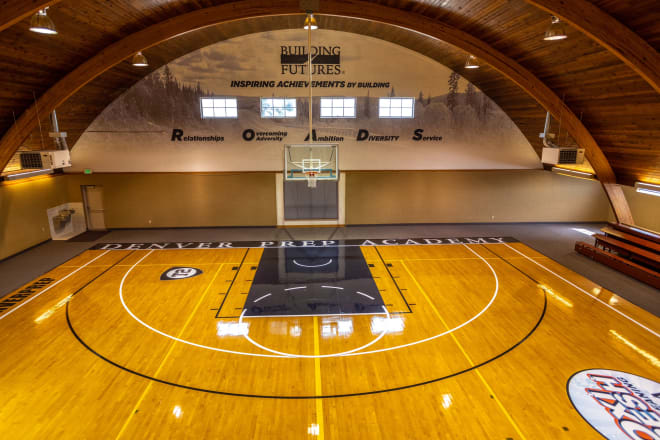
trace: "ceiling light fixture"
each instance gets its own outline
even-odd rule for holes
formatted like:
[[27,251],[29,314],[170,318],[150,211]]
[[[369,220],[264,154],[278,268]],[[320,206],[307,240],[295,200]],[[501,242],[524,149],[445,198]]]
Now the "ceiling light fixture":
[[58,33],[53,22],[47,15],[47,11],[48,7],[40,10],[35,14],[31,17],[29,30],[36,33],[51,35],[54,35]]
[[551,16],[551,24],[545,32],[544,36],[544,40],[549,41],[562,40],[567,38],[567,33],[566,35],[564,24],[555,16]]
[[310,28],[310,25],[312,30],[314,30],[318,29],[318,26],[315,18],[311,12],[309,13],[308,13],[305,19],[303,28],[306,30]]
[[656,185],[637,181],[634,185],[636,189],[636,192],[642,193],[644,194],[656,196],[660,196],[660,185]]
[[475,56],[470,54],[466,60],[464,67],[467,69],[476,69],[480,68],[480,65],[478,60]]
[[580,178],[590,180],[595,180],[595,175],[592,173],[581,171],[569,169],[558,167],[552,167],[551,171],[557,174],[566,176]]
[[132,61],[132,65],[136,67],[146,67],[149,65],[147,60],[145,56],[143,55],[141,51],[139,51],[133,56]]

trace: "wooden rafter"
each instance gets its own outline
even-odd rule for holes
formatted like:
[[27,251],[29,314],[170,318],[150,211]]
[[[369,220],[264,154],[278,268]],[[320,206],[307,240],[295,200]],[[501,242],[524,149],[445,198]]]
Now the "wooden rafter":
[[[418,14],[359,0],[325,0],[317,13],[371,20],[412,30],[447,42],[480,58],[514,82],[557,118],[561,117],[569,134],[583,147],[607,194],[618,221],[632,224],[632,215],[624,198],[619,197],[614,172],[602,151],[590,133],[568,106],[549,88],[529,71],[512,59],[467,33],[441,22],[432,20]],[[43,94],[38,101],[22,114],[15,125],[10,128],[0,141],[0,168],[4,166],[27,136],[38,124],[36,108],[40,109],[42,117],[56,108],[87,83],[140,50],[146,49],[181,34],[220,23],[262,16],[287,15],[301,13],[298,0],[284,0],[264,5],[263,0],[242,0],[183,14],[151,26],[126,37],[104,49],[68,74]]]
[[637,34],[589,1],[583,0],[524,0],[558,17],[579,30],[606,48],[636,72],[660,94],[660,54],[649,44]]

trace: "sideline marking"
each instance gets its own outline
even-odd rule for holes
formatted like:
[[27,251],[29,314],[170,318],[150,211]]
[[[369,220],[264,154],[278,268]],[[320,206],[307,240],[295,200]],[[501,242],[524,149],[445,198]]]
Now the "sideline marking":
[[86,267],[109,252],[109,250],[107,250],[90,261],[84,265],[80,266],[80,267],[49,286],[40,292],[32,296],[25,301],[20,303],[19,302],[17,306],[10,309],[5,313],[0,316],[0,320],[1,320],[12,314],[14,312],[49,290],[79,271],[80,270]]
[[[488,383],[478,370],[479,369],[474,369],[475,372],[485,386],[488,391],[492,396],[515,430],[521,438],[521,439],[526,440],[520,429]],[[450,328],[439,312],[430,298],[404,262],[400,262],[413,281],[445,328]],[[472,368],[475,364],[470,357],[464,348],[460,343],[454,334],[449,334],[469,363]],[[480,255],[466,245],[462,245],[476,255]],[[492,267],[488,266],[493,270]]]
[[[178,338],[156,329],[143,321],[139,318],[129,309],[124,300],[123,295],[123,286],[126,278],[134,268],[141,260],[127,270],[121,281],[119,287],[119,294],[120,300],[124,308],[131,317],[145,327],[165,337],[193,346],[204,349],[232,354],[262,357],[270,357],[279,358],[286,357],[290,358],[301,357],[315,357],[308,355],[299,355],[271,354],[242,352],[203,345]],[[343,353],[327,355],[321,355],[321,357],[350,356],[364,355],[394,350],[427,342],[434,339],[447,335],[467,325],[479,317],[488,310],[495,300],[498,294],[499,288],[499,281],[495,271],[487,260],[475,253],[490,269],[495,279],[495,289],[491,298],[487,305],[473,317],[454,328],[433,336],[406,344],[375,350],[360,352],[353,350]],[[264,350],[274,352],[272,350],[262,347]],[[385,310],[389,318],[389,311],[384,307]],[[327,316],[343,316],[335,314]],[[156,249],[151,249],[148,255]],[[284,316],[274,315],[276,317],[282,317]]]
[[317,425],[319,429],[318,438],[320,440],[324,440],[323,405],[323,400],[317,396],[323,396],[322,389],[320,360],[320,345],[319,336],[320,328],[318,324],[318,316],[313,316],[314,340],[314,356],[315,379],[315,394],[317,397],[315,400]]
[[[199,308],[217,277],[221,269],[226,263],[222,263],[221,262],[212,279],[203,292],[200,298],[180,330],[178,336],[179,338],[183,334],[193,317]],[[123,425],[115,440],[120,438],[126,429],[140,405],[143,401],[154,382],[150,381],[145,389]],[[170,345],[169,349],[160,364],[154,375],[154,377],[158,376],[172,352],[177,342],[173,341]],[[152,251],[150,252],[139,260],[138,263],[150,255]]]
[[517,253],[521,255],[530,261],[544,269],[575,288],[588,296],[593,299],[594,299],[622,316],[646,330],[655,336],[660,338],[660,334],[652,330],[647,327],[621,311],[615,308],[591,294],[565,278],[539,263],[533,259],[521,252],[510,246],[506,243],[500,243],[505,245]]

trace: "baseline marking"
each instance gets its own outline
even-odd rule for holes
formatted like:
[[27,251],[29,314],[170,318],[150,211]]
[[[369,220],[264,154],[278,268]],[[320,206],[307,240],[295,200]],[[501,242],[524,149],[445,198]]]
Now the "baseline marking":
[[604,305],[647,331],[660,339],[660,334],[650,329],[641,323],[629,316],[596,297],[592,295],[588,292],[565,278],[539,263],[533,259],[521,252],[512,247],[506,243],[501,243],[540,267],[554,275],[565,282],[588,296]]
[[49,286],[40,292],[31,297],[25,301],[20,303],[16,306],[12,308],[7,312],[0,316],[0,320],[1,320],[12,314],[14,312],[30,302],[68,278],[82,269],[86,267],[109,252],[107,249],[106,251],[94,258],[84,265],[73,271],[59,280]]

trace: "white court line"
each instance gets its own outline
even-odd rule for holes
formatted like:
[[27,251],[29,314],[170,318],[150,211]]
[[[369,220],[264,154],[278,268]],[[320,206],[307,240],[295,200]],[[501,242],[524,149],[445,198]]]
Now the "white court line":
[[19,309],[30,302],[57,285],[79,271],[103,256],[109,252],[107,249],[106,251],[94,258],[84,265],[73,271],[53,284],[49,286],[45,289],[21,303],[17,306],[11,309],[6,313],[0,316],[0,320],[4,319],[15,311]]
[[506,243],[502,243],[517,253],[554,275],[568,284],[604,305],[642,328],[646,330],[657,337],[660,337],[660,334],[650,329],[644,325],[622,312],[596,297],[580,287],[556,273],[548,268],[537,262],[528,256],[510,246]]
[[304,286],[300,287],[294,287],[282,289],[285,291],[295,290],[300,289],[306,289],[307,287],[308,286]]
[[344,290],[344,288],[343,287],[329,286],[324,285],[320,286],[323,288],[334,289],[340,290]]
[[[364,345],[345,352],[322,355],[306,355],[286,353],[277,351],[264,346],[258,343],[249,337],[248,333],[244,333],[243,337],[254,345],[264,350],[284,357],[293,358],[321,358],[345,356],[359,351],[372,345],[377,342],[386,334],[387,330],[385,327],[382,332],[376,338]],[[239,324],[242,323],[243,317],[247,309],[243,309],[239,319]],[[390,314],[386,307],[382,306],[383,309],[387,317],[386,319],[390,319]],[[346,315],[330,315],[333,316],[337,316],[341,317]],[[361,352],[356,354],[362,354]]]
[[294,259],[293,258],[293,263],[301,267],[310,268],[315,268],[327,266],[333,262],[333,259],[329,259],[329,261],[323,264],[315,265],[306,265],[299,263]]
[[374,300],[375,298],[369,295],[359,291],[355,292],[360,295],[364,296],[370,299],[370,300]]
[[[466,245],[463,244],[467,249],[478,257],[488,266],[494,277],[495,281],[495,288],[492,297],[486,306],[470,319],[455,327],[439,334],[420,340],[409,343],[370,351],[358,352],[356,351],[367,347],[364,346],[357,349],[342,353],[317,356],[324,357],[355,356],[369,354],[394,350],[423,343],[449,334],[467,325],[479,317],[489,309],[498,295],[499,287],[499,280],[495,271],[488,261],[481,256]],[[254,353],[234,351],[208,346],[187,341],[165,333],[150,326],[136,316],[127,306],[123,297],[123,286],[127,277],[134,268],[149,255],[155,250],[153,248],[148,254],[129,268],[121,280],[119,288],[119,297],[124,308],[131,317],[148,329],[165,337],[188,345],[219,352],[241,355],[261,357],[280,358],[313,357],[316,356],[294,355],[285,355]],[[316,315],[319,316],[348,316],[346,315],[331,314],[333,315]],[[314,315],[296,315],[297,318]],[[390,316],[389,311],[383,306],[388,317]],[[275,317],[285,317],[284,315],[280,315]],[[239,320],[243,318],[244,311]],[[266,351],[273,351],[268,349],[264,347]],[[382,333],[379,338],[386,334]],[[378,339],[369,344],[375,343]],[[298,289],[307,287],[298,287]]]
[[272,295],[272,293],[267,293],[267,294],[262,296],[258,298],[253,301],[255,303],[267,297]]

